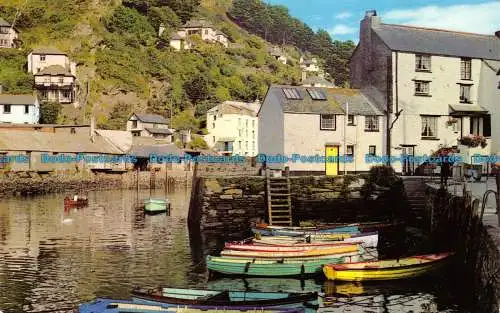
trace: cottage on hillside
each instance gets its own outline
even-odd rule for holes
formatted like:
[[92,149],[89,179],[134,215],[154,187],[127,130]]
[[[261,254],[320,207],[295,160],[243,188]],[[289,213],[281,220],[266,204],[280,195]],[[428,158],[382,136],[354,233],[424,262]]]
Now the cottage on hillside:
[[277,60],[283,64],[287,64],[288,59],[287,58],[286,54],[278,47],[273,47],[269,49],[269,54]]
[[[359,90],[340,88],[324,88],[281,85],[272,85],[269,90],[258,114],[259,153],[268,156],[283,155],[294,160],[266,162],[267,167],[273,169],[282,169],[287,165],[293,173],[312,173],[332,175],[337,175],[344,170],[350,173],[367,172],[373,164],[366,162],[366,155],[381,155],[382,150],[384,121],[383,112],[377,107]],[[336,162],[328,162],[320,157],[337,157]],[[307,158],[316,157],[316,159],[301,159],[301,157]],[[338,157],[347,156],[342,160]]]
[[0,48],[15,48],[19,46],[18,41],[19,34],[16,28],[6,21],[4,19],[0,18]]
[[257,155],[258,151],[258,120],[256,115],[260,107],[260,103],[249,103],[233,101],[226,101],[212,108],[207,111],[207,127],[208,135],[205,136],[205,140],[210,147],[223,154],[230,155],[253,156]]
[[[396,119],[395,114],[401,112],[400,116],[394,124],[391,141],[391,154],[427,155],[443,146],[448,147],[456,146],[460,149],[467,150],[466,146],[460,147],[460,140],[465,137],[478,135],[486,137],[488,145],[482,149],[478,149],[477,153],[484,155],[500,152],[500,110],[498,104],[500,100],[500,92],[495,72],[500,66],[500,31],[495,35],[485,35],[401,25],[386,24],[382,22],[376,11],[368,11],[360,24],[360,40],[350,60],[351,85],[356,88],[363,88],[384,110],[392,109],[391,121]],[[402,167],[395,163],[396,170],[412,175],[419,164],[405,163]]]
[[127,122],[127,131],[131,132],[133,136],[141,136],[152,137],[156,138],[165,139],[170,142],[172,142],[172,137],[174,130],[168,128],[169,123],[168,119],[156,114],[145,114],[133,113],[129,118]]
[[217,42],[221,44],[227,48],[229,44],[229,40],[227,35],[222,32],[218,30],[210,23],[204,19],[197,19],[195,20],[191,20],[187,22],[179,29],[171,35],[170,46],[177,50],[191,49],[192,45],[189,41],[189,37],[195,35],[200,37],[203,41],[216,43]]
[[41,102],[57,102],[63,104],[73,104],[77,107],[76,96],[77,85],[76,80],[76,63],[70,61],[66,53],[64,53],[53,47],[35,48],[28,56],[28,72],[31,72],[35,78],[35,88]]
[[36,97],[30,94],[19,95],[7,94],[0,94],[0,123],[27,124],[34,124],[38,123],[40,115],[40,110],[39,103]]

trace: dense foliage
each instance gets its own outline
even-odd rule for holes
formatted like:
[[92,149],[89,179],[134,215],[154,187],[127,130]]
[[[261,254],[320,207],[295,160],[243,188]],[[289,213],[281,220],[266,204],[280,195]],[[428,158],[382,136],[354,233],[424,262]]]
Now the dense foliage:
[[355,47],[354,41],[333,41],[329,34],[324,30],[319,30],[315,33],[309,26],[298,19],[291,16],[285,6],[268,4],[260,0],[234,0],[232,9],[228,12],[234,21],[246,29],[262,37],[268,41],[276,44],[289,45],[294,45],[303,51],[308,51],[320,57],[324,60],[325,69],[335,81],[337,85],[343,85],[348,81],[349,77],[347,65],[349,59]]
[[0,49],[0,85],[2,85],[2,91],[6,93],[12,93],[16,94],[21,93],[31,93],[33,88],[33,76],[24,70],[24,65],[26,62],[26,58],[24,54],[12,49]]
[[56,124],[58,121],[58,117],[62,109],[62,105],[60,103],[54,102],[43,102],[40,107],[40,121],[38,121],[42,124]]

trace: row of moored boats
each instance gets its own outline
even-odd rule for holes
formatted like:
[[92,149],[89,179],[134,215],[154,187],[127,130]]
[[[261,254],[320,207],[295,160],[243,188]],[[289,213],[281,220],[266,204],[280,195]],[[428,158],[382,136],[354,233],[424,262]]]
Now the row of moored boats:
[[[376,248],[378,244],[378,229],[392,226],[385,224],[354,225],[323,225],[312,227],[282,227],[259,225],[252,229],[256,237],[239,242],[226,243],[219,256],[207,256],[207,267],[211,271],[227,275],[252,276],[302,277],[306,275],[324,274],[328,279],[346,281],[387,280],[415,277],[430,271],[447,259],[453,253],[430,254],[391,260],[378,260]],[[220,291],[160,287],[134,289],[132,300],[116,300],[100,298],[80,306],[80,313],[161,312],[179,313],[244,312],[250,311],[272,313],[302,313],[322,307],[322,296],[315,292],[296,293],[292,292]]]

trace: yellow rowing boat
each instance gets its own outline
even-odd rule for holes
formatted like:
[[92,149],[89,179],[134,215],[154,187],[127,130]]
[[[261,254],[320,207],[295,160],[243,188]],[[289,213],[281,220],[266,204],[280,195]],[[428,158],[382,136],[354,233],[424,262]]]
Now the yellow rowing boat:
[[335,264],[328,264],[323,267],[323,271],[327,278],[331,280],[350,281],[386,280],[400,279],[414,277],[424,274],[434,268],[454,253],[442,253],[440,254],[435,254],[416,256],[401,259],[374,261],[353,263]]

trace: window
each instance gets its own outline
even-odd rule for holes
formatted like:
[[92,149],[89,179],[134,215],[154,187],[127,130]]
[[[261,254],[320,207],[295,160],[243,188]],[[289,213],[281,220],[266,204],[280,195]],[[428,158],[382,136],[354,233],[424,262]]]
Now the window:
[[437,138],[437,123],[438,117],[436,116],[422,116],[422,126],[421,137],[424,138]]
[[456,118],[456,122],[452,124],[454,125],[453,126],[452,129],[454,133],[459,133],[461,130],[462,118]]
[[241,129],[238,130],[239,136],[240,137],[242,137],[243,133],[243,130]]
[[470,117],[470,134],[473,135],[483,135],[483,127],[484,129],[483,118],[481,117]]
[[46,55],[42,55],[44,54],[40,55],[40,61],[42,62],[46,61]]
[[50,77],[45,77],[44,80],[45,85],[46,84],[50,84]]
[[416,55],[416,59],[415,68],[416,71],[430,71],[431,69],[431,57],[428,55]]
[[461,84],[460,87],[460,92],[459,99],[461,103],[472,103],[470,95],[471,91],[471,85],[467,85]]
[[24,112],[25,114],[29,114],[29,105],[25,105],[24,108]]
[[491,115],[487,115],[483,117],[483,136],[487,137],[491,137]]
[[70,127],[70,133],[72,134],[76,134],[76,130],[73,126],[71,129]]
[[215,123],[216,119],[216,115],[213,116],[213,120]]
[[11,112],[11,105],[7,104],[5,104],[3,108],[3,113],[6,114],[10,114]]
[[415,95],[429,95],[430,91],[430,82],[426,81],[415,81]]
[[299,100],[303,98],[301,96],[297,89],[293,88],[284,88],[282,89],[284,93],[286,98],[290,100]]
[[205,29],[205,35],[208,35],[209,32],[208,29]]
[[354,146],[352,145],[347,145],[346,148],[346,155],[349,156],[354,156]]
[[378,116],[365,116],[365,132],[378,132],[379,130],[379,120]]
[[241,142],[240,140],[238,145],[240,150],[242,147],[242,141]]
[[4,34],[8,34],[9,33],[9,29],[11,28],[7,27],[0,27],[0,33]]
[[327,114],[329,115],[321,115],[320,118],[320,129],[323,130],[335,130],[336,126],[336,120],[335,115],[331,114]]
[[255,138],[255,132],[256,131],[252,130],[252,138]]
[[133,120],[132,123],[132,128],[137,128],[138,127],[138,123],[137,120]]
[[64,77],[59,77],[58,80],[59,83],[62,84],[64,83]]
[[347,124],[350,126],[354,126],[355,124],[355,119],[354,115],[348,115]]
[[216,127],[215,123],[212,123],[212,128],[215,128]]
[[471,59],[469,58],[461,58],[461,65],[460,69],[461,77],[462,80],[471,80]]
[[63,91],[63,98],[67,99],[71,99],[71,91]]
[[245,141],[245,149],[248,150],[248,141]]
[[376,146],[374,145],[370,145],[369,147],[369,151],[368,154],[372,156],[375,156],[376,154]]
[[48,92],[46,90],[42,90],[44,91],[41,91],[41,99],[43,100],[47,100],[48,98]]
[[322,91],[318,90],[306,89],[309,94],[313,100],[327,100],[325,95]]

